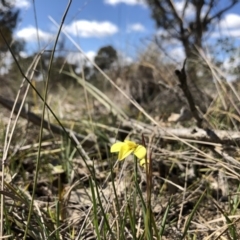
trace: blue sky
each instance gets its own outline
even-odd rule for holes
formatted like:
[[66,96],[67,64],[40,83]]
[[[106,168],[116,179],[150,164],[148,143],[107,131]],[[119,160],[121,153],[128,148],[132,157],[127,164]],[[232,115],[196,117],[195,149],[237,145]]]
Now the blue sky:
[[[111,44],[120,51],[133,55],[144,42],[149,40],[154,32],[154,23],[150,17],[149,9],[144,5],[132,0],[121,3],[112,4],[111,1],[99,0],[88,0],[90,1],[73,0],[71,7],[65,22],[65,28],[70,36],[74,38],[81,47],[86,53],[91,52],[97,52],[100,47]],[[48,17],[50,16],[58,23],[60,23],[68,2],[63,0],[35,0],[36,15],[38,22],[38,27],[42,42],[45,43],[52,35],[55,36],[57,29]],[[36,25],[33,5],[31,1],[21,0],[22,3],[27,2],[21,9],[21,22],[19,23],[15,33],[16,37],[24,39],[27,44],[26,52],[29,53],[36,51],[38,48],[38,44],[36,40],[35,31]],[[66,48],[74,50],[75,48],[65,39]]]
[[[89,57],[93,58],[100,47],[107,45],[112,45],[127,58],[132,59],[151,42],[153,35],[156,31],[154,22],[151,18],[151,13],[147,6],[140,0],[73,0],[64,27],[67,32],[79,45]],[[15,32],[15,37],[22,39],[26,42],[26,49],[24,54],[30,54],[39,50],[36,34],[36,28],[35,15],[37,20],[41,49],[48,42],[56,36],[57,29],[48,17],[50,16],[58,23],[60,23],[68,2],[67,0],[35,0],[36,16],[34,13],[33,0],[17,0],[16,5],[21,11],[21,19]],[[240,3],[227,12],[223,19],[218,24],[210,39],[213,43],[221,34],[221,37],[226,36],[232,37],[234,42],[238,45],[240,37]],[[168,41],[165,43],[166,48],[170,48],[174,57],[178,59],[183,58],[183,50],[180,44],[175,41]],[[65,48],[70,53],[76,51],[76,48],[65,37]],[[185,0],[175,0],[176,7],[180,12]],[[228,0],[220,0],[218,7],[212,10],[216,11],[225,6]],[[68,56],[70,61],[74,59],[73,54]],[[188,10],[191,18],[191,5]],[[158,31],[164,35],[164,31]]]

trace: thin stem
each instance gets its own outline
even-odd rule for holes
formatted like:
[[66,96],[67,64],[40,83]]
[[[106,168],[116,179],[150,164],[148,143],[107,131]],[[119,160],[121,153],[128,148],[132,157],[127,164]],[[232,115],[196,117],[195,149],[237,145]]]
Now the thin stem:
[[42,114],[42,118],[40,130],[39,139],[39,146],[38,150],[36,167],[36,171],[34,179],[33,188],[32,197],[30,205],[28,217],[25,231],[23,240],[26,240],[29,224],[31,220],[32,211],[33,211],[34,196],[36,191],[38,174],[40,165],[41,146],[43,133],[43,122],[45,113],[47,96],[48,90],[48,86],[50,78],[51,69],[55,51],[57,44],[61,31],[64,21],[67,15],[67,14],[72,2],[72,0],[69,0],[68,4],[62,19],[56,38],[51,56],[49,66],[47,78],[45,91],[44,98],[44,102]]

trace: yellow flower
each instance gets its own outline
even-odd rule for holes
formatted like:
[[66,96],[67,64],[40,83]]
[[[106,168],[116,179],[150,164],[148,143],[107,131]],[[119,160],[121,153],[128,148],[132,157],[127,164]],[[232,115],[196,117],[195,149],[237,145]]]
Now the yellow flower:
[[136,144],[137,143],[127,140],[123,141],[125,142],[118,142],[112,145],[111,148],[111,153],[115,152],[119,152],[118,156],[118,160],[122,160],[126,158],[126,157],[132,153],[139,159],[141,159],[145,158],[146,154],[146,149],[144,146]]
[[149,159],[144,158],[139,161],[139,165],[149,171]]
[[149,164],[149,160],[147,160],[144,158],[142,159],[141,159],[139,163],[141,167],[147,167],[144,165]]

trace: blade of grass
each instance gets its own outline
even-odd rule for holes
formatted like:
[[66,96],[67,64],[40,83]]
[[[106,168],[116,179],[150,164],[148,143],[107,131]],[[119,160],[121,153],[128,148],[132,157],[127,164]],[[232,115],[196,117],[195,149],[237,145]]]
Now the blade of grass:
[[[135,212],[133,212],[133,215],[132,212],[130,204],[127,204],[127,212],[129,216],[130,224],[130,226],[132,230],[133,239],[136,239],[136,229],[135,225],[136,227],[135,216]],[[133,210],[134,211],[134,207]]]
[[93,212],[93,223],[94,227],[97,237],[98,240],[101,240],[101,238],[99,230],[98,217],[97,204],[97,200],[95,194],[95,190],[93,185],[93,181],[91,177],[89,180],[91,192],[92,194]]
[[[235,214],[238,208],[240,203],[240,199],[239,194],[236,194],[233,199],[233,207],[231,211],[231,214]],[[239,193],[240,191],[240,183],[237,189],[237,193]]]
[[110,168],[111,174],[111,180],[113,188],[113,190],[116,202],[116,207],[119,220],[120,224],[119,230],[120,234],[119,239],[124,239],[124,233],[123,235],[124,231],[125,221],[122,217],[121,211],[120,210],[120,206],[117,193],[114,181],[114,177],[112,176],[114,176],[113,167],[111,163],[111,170]]
[[60,224],[61,206],[60,206],[61,204],[59,200],[57,200],[56,203],[56,218],[55,216],[56,222],[56,238],[59,239],[60,239],[60,235],[59,228]]
[[[114,235],[110,226],[109,222],[107,218],[107,214],[104,210],[104,207],[103,207],[100,195],[99,190],[96,184],[95,188],[96,186],[97,199],[99,200],[99,204],[103,217],[105,224],[109,232],[112,236],[114,239]],[[94,176],[95,178],[95,175]]]
[[76,79],[78,83],[85,87],[87,91],[103,105],[107,109],[117,115],[122,121],[128,118],[126,114],[111,101],[105,94],[90,83],[85,81],[81,77],[77,76],[71,69],[71,72],[68,72],[64,71],[63,73]]
[[231,221],[231,220],[227,215],[217,203],[215,200],[215,199],[212,198],[214,204],[222,214],[225,218],[228,226],[228,229],[230,233],[233,240],[237,240],[238,239],[237,234],[237,230],[234,225],[233,221]]
[[169,200],[168,204],[165,210],[162,221],[161,222],[160,231],[159,229],[159,234],[158,234],[160,238],[161,239],[164,233],[165,228],[167,220],[167,218],[170,208],[172,201],[172,195]]
[[186,225],[184,229],[184,230],[181,240],[183,240],[185,237],[189,228],[193,217],[198,208],[198,207],[202,200],[206,192],[206,188],[204,191],[197,202],[196,203],[192,211],[187,220]]
[[72,2],[72,0],[69,0],[65,11],[63,15],[61,23],[58,30],[56,38],[54,44],[50,59],[47,77],[45,89],[43,109],[42,112],[42,119],[40,128],[39,141],[38,155],[37,157],[36,170],[34,178],[33,189],[32,194],[32,198],[30,204],[28,217],[25,231],[23,239],[26,240],[29,224],[31,220],[31,215],[32,215],[34,199],[37,186],[38,174],[40,166],[41,145],[42,141],[43,131],[43,122],[45,113],[47,98],[49,81],[50,79],[52,63],[54,58],[55,51],[58,41],[61,31],[62,27],[70,7]]

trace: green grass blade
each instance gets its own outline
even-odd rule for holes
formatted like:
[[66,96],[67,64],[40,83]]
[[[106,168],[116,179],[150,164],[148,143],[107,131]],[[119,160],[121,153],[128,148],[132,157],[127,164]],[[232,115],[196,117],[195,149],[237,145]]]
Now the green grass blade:
[[200,204],[206,192],[206,190],[204,190],[204,191],[195,205],[192,211],[187,220],[186,225],[184,229],[184,230],[181,240],[183,240],[185,237],[190,226],[192,219]]

